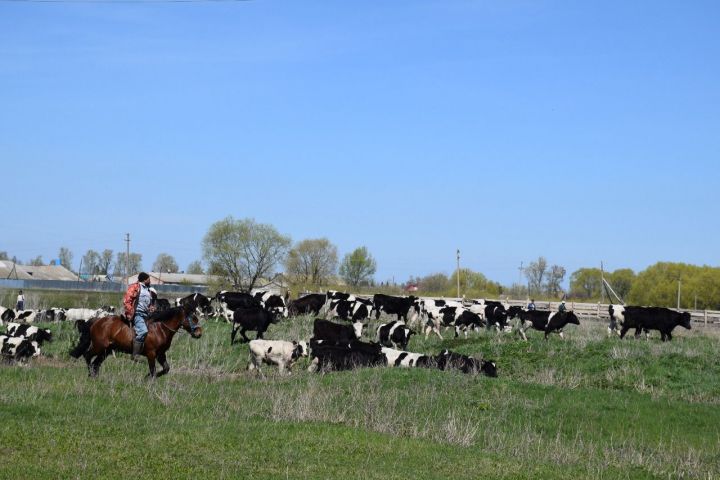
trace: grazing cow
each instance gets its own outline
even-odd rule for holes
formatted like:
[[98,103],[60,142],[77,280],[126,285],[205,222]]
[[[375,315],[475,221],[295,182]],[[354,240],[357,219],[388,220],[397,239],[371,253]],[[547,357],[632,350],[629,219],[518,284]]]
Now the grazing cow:
[[420,301],[421,314],[426,320],[425,336],[426,340],[430,332],[435,332],[441,340],[440,326],[453,326],[456,318],[462,308],[462,303],[455,301],[449,301],[441,299],[425,299]]
[[88,320],[97,317],[102,316],[106,316],[109,314],[103,315],[104,311],[101,309],[75,308],[70,308],[65,313],[65,317],[67,321]]
[[35,310],[25,309],[27,310],[16,311],[15,320],[21,322],[29,323],[33,323],[38,317],[41,311],[39,310]]
[[410,336],[416,333],[405,325],[404,321],[393,321],[388,323],[380,325],[377,329],[376,341],[386,347],[398,348],[405,350],[409,342]]
[[455,369],[467,374],[473,374],[482,373],[487,376],[492,377],[497,377],[497,369],[494,361],[487,361],[463,355],[447,350],[443,350],[440,354],[435,357],[439,370],[446,370]]
[[248,365],[248,370],[256,369],[260,372],[260,367],[262,363],[273,365],[277,365],[280,373],[284,372],[287,367],[289,372],[291,368],[300,357],[307,357],[309,352],[307,342],[268,340],[256,339],[249,342],[250,357],[250,361]]
[[466,338],[467,338],[469,329],[478,332],[485,324],[484,319],[478,314],[468,309],[461,309],[459,315],[457,315],[454,321],[455,331],[455,337],[459,337],[459,331],[463,331]]
[[382,352],[385,357],[387,365],[392,367],[411,368],[415,367],[422,368],[435,368],[437,365],[434,357],[422,354],[403,351],[385,347],[383,347]]
[[382,312],[388,315],[396,315],[398,320],[402,320],[407,324],[412,324],[418,319],[420,312],[419,299],[413,296],[405,297],[399,297],[380,294],[375,294],[372,300],[377,320]]
[[336,371],[349,370],[359,367],[371,367],[386,365],[386,358],[382,353],[381,346],[376,343],[367,343],[355,340],[347,344],[342,345],[313,338],[310,342],[311,355],[312,361],[308,371],[319,371],[332,370]]
[[276,323],[276,318],[272,313],[260,307],[254,307],[252,308],[239,308],[234,311],[233,316],[233,325],[231,335],[231,345],[234,344],[236,334],[239,330],[244,342],[249,342],[250,340],[245,334],[246,331],[257,331],[256,339],[261,339],[263,335],[271,323]]
[[288,310],[285,299],[282,295],[275,294],[269,291],[259,291],[254,294],[254,297],[261,302],[265,309],[270,311],[279,316],[284,318],[288,318]]
[[45,341],[52,341],[52,332],[48,329],[41,329],[37,327],[26,324],[14,323],[8,323],[6,335],[14,337],[22,337],[31,341],[35,341],[41,345]]
[[37,342],[29,340],[23,337],[15,337],[4,335],[0,335],[0,355],[7,360],[16,361],[26,360],[32,357],[37,357],[40,353],[40,348]]
[[520,319],[517,330],[524,340],[528,340],[525,333],[529,328],[545,332],[544,338],[547,339],[549,334],[556,331],[564,340],[563,329],[567,324],[572,324],[579,325],[579,320],[573,311],[559,312],[555,312],[536,310],[530,310],[524,311],[520,314]]
[[289,313],[294,316],[302,314],[308,314],[319,315],[322,308],[326,300],[326,295],[322,294],[308,294],[290,302],[289,307]]
[[364,326],[361,322],[356,322],[351,325],[345,325],[318,318],[314,320],[313,330],[314,338],[337,344],[347,344],[355,340],[359,340],[362,335],[362,330]]
[[646,307],[626,306],[623,313],[624,319],[621,330],[620,336],[622,339],[630,328],[636,328],[636,337],[639,330],[656,330],[660,331],[662,341],[672,341],[672,331],[675,327],[680,326],[687,329],[691,329],[691,316],[689,312],[678,312],[667,308],[657,307]]
[[331,299],[327,313],[330,318],[339,318],[348,321],[356,322],[368,319],[371,317],[373,310],[373,305],[371,300],[357,297],[352,297],[352,299]]

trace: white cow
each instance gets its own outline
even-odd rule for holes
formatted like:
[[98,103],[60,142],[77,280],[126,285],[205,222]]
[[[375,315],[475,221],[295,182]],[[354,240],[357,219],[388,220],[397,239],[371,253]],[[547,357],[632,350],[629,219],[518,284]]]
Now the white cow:
[[256,339],[249,342],[250,357],[250,361],[248,365],[248,370],[259,370],[262,363],[273,365],[277,365],[280,373],[284,372],[287,367],[288,372],[299,357],[308,357],[308,346],[307,342],[271,340]]
[[100,309],[76,308],[71,308],[65,311],[65,319],[68,321],[89,320],[89,319],[98,317],[103,316],[107,316],[111,314]]

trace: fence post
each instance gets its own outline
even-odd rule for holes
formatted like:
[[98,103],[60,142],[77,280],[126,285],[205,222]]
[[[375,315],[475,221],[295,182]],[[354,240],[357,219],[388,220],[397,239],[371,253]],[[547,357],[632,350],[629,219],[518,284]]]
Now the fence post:
[[704,312],[704,324],[706,328],[707,326],[707,309],[705,309]]
[[598,302],[596,308],[596,318],[599,319],[600,319],[600,302]]

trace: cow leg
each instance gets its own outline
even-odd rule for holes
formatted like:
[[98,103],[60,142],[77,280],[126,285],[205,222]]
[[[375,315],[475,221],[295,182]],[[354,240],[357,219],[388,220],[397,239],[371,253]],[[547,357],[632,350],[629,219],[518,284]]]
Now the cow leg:
[[231,345],[235,344],[234,343],[238,328],[237,329],[237,324],[233,324],[233,327],[231,333]]
[[245,334],[246,330],[243,326],[240,330],[240,333],[243,339],[243,343],[247,343],[251,341],[250,340]]
[[560,338],[564,340],[564,335],[562,330],[558,332],[560,337]]
[[666,335],[666,337],[667,341],[671,341],[672,340],[672,336],[671,332],[667,332]]
[[318,357],[314,357],[316,358],[313,358],[308,368],[308,372],[313,372],[317,371],[318,367],[319,360]]
[[157,377],[159,377],[165,375],[170,372],[170,367],[168,362],[167,361],[165,352],[157,354],[157,359],[160,363],[163,368],[159,373],[158,371]]
[[629,328],[624,326],[623,326],[620,332],[620,338],[623,339],[628,331],[629,331]]
[[525,332],[525,330],[521,325],[518,331],[524,341],[527,341],[527,338]]
[[456,339],[459,335],[459,329],[456,325],[454,328],[455,333],[455,337]]

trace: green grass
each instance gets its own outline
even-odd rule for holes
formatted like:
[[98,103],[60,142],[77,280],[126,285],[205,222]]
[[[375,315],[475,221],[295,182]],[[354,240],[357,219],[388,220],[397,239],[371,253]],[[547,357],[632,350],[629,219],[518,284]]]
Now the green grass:
[[[496,360],[501,376],[496,379],[429,370],[368,369],[319,375],[306,372],[307,361],[296,364],[292,376],[280,376],[269,366],[262,376],[247,372],[247,345],[229,346],[229,324],[208,322],[202,339],[194,340],[184,333],[177,337],[170,352],[171,374],[154,382],[145,381],[146,364],[132,364],[124,354],[107,360],[98,379],[88,379],[84,363],[70,360],[67,353],[76,335],[70,324],[50,325],[57,337],[30,366],[0,366],[0,443],[3,453],[0,478],[474,478],[717,478],[720,474],[720,339],[712,332],[681,332],[672,343],[606,339],[603,325],[589,321],[578,328],[568,327],[565,342],[555,337],[546,342],[538,331],[525,343],[510,335],[476,334],[467,339],[413,338],[409,350],[433,353],[445,348]],[[306,317],[271,326],[267,338],[308,338],[313,320]]]

